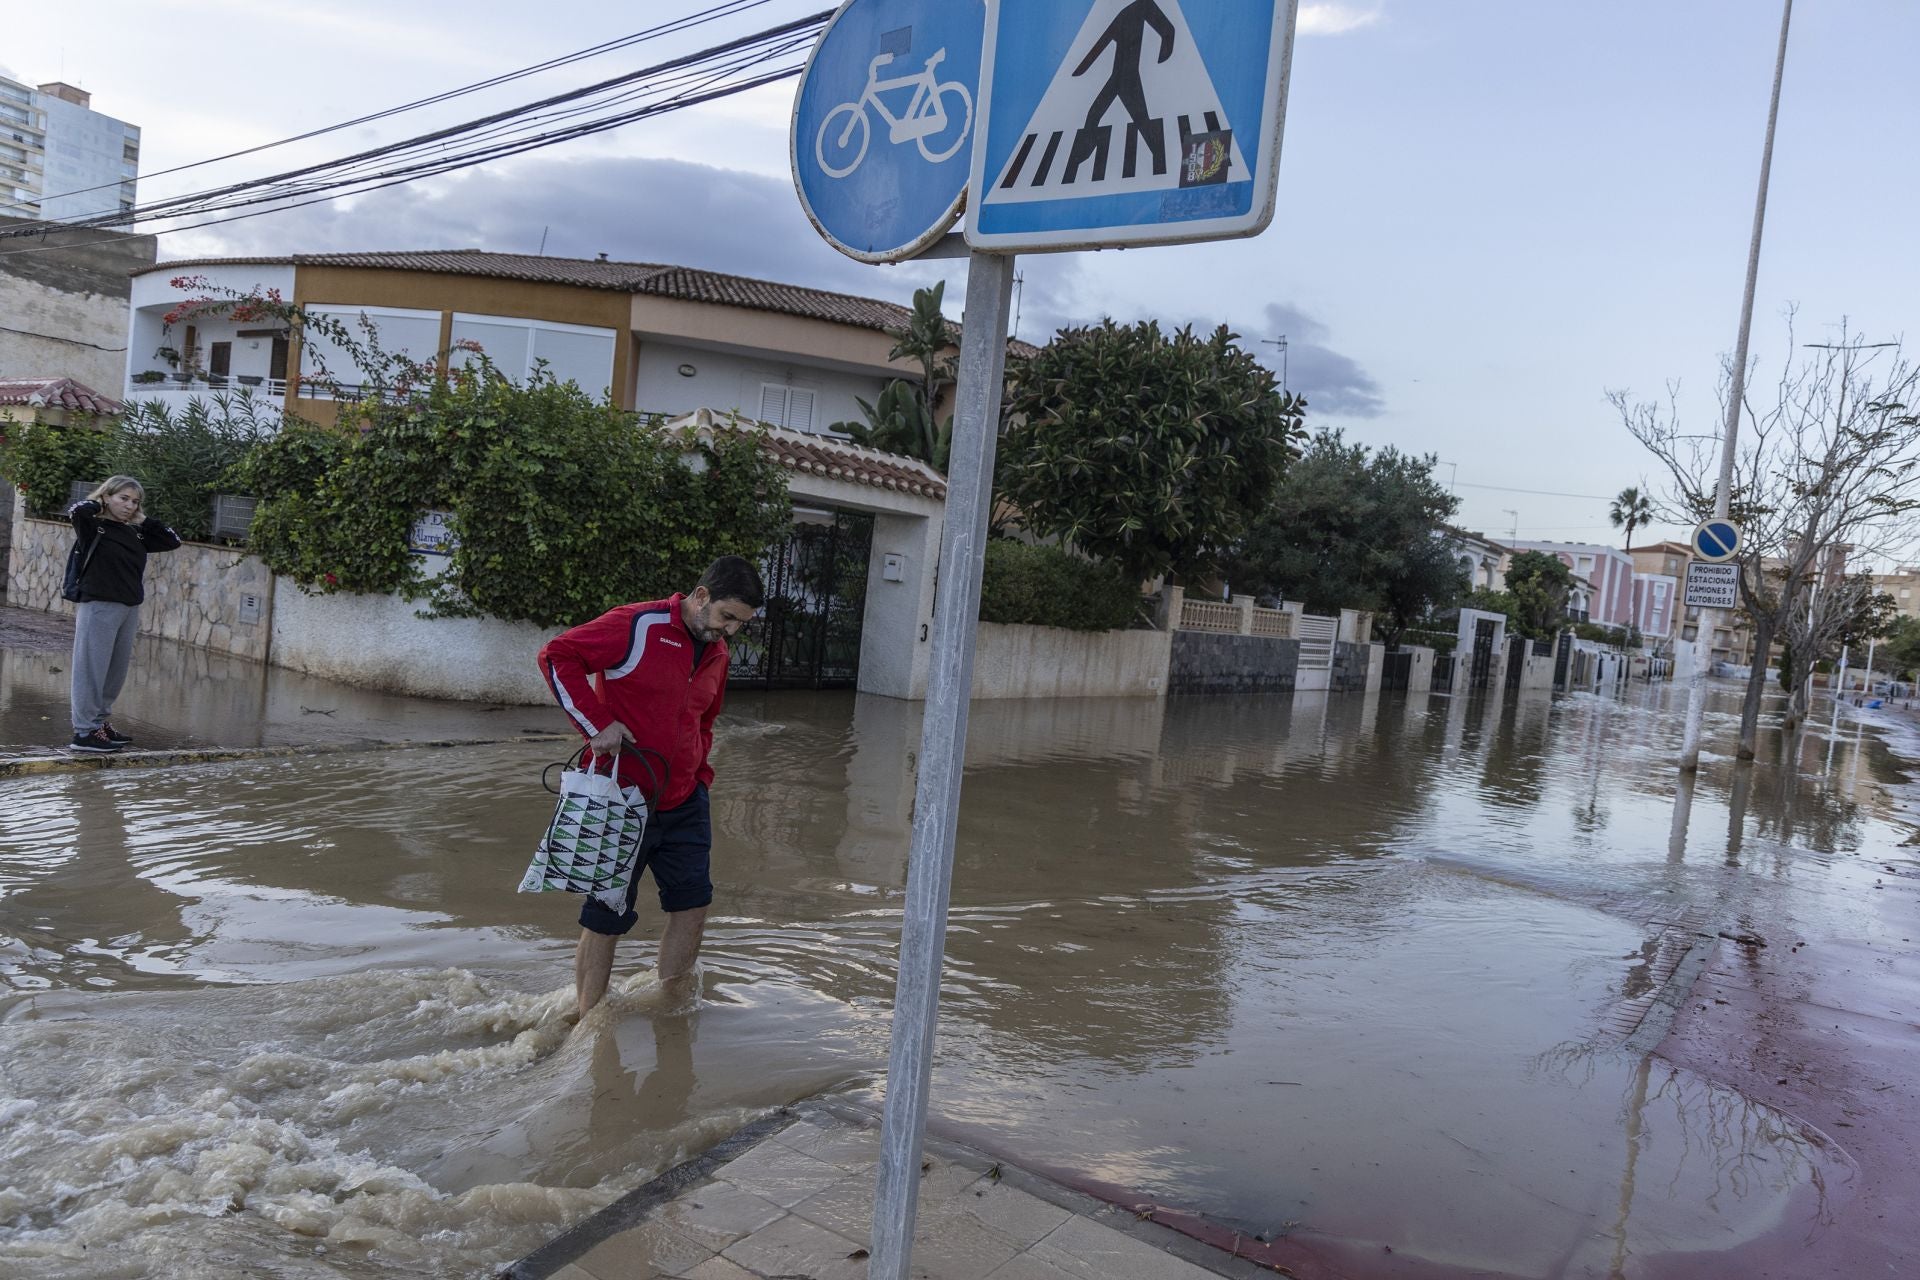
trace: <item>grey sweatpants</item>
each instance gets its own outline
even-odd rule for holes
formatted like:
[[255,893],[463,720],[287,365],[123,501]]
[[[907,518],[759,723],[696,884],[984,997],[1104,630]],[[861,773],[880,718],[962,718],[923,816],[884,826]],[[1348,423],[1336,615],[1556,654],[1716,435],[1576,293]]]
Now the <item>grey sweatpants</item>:
[[71,704],[74,733],[87,733],[102,726],[109,718],[112,707],[126,680],[138,627],[139,606],[92,600],[77,604],[71,666]]

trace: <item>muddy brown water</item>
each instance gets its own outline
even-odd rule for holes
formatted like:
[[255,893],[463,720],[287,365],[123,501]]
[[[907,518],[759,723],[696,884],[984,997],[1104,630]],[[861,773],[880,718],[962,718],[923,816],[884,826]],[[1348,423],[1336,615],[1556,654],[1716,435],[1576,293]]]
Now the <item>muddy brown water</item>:
[[[1510,1277],[1633,1276],[1801,1222],[1814,1233],[1849,1182],[1846,1154],[1821,1134],[1646,1053],[1673,971],[1702,933],[1794,931],[1876,938],[1868,861],[1911,856],[1890,785],[1903,779],[1884,732],[1850,723],[1767,742],[1755,768],[1709,762],[1683,830],[1673,822],[1674,694],[1640,687],[1624,697],[1195,699],[977,704],[973,713],[934,1087],[936,1125],[1006,1158],[1244,1229]],[[0,787],[0,1273],[19,1277],[482,1275],[772,1107],[828,1090],[876,1102],[884,1076],[920,712],[911,704],[843,694],[735,696],[716,744],[717,900],[697,1007],[664,1005],[646,978],[657,914],[623,948],[616,997],[579,1030],[569,1020],[573,901],[512,892],[548,812],[536,778],[552,748],[520,745],[21,778]],[[1715,703],[1708,742],[1732,735],[1732,703]]]

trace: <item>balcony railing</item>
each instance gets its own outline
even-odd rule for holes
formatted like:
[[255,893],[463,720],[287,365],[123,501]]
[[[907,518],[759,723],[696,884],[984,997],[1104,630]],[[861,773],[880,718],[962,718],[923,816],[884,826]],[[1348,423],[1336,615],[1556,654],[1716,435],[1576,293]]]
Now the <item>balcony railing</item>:
[[281,399],[286,396],[287,380],[251,375],[234,376],[218,375],[169,375],[166,379],[154,382],[129,382],[126,388],[126,398],[191,396],[208,397],[217,394],[236,395],[250,393],[257,399]]

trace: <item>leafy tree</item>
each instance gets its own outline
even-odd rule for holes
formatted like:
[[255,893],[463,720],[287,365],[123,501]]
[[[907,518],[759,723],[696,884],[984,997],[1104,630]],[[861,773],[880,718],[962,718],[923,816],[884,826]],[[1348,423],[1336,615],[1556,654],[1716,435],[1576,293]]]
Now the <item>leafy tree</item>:
[[1572,573],[1560,559],[1544,552],[1528,551],[1515,554],[1506,573],[1506,587],[1516,603],[1518,624],[1522,633],[1531,639],[1548,639],[1566,625],[1568,600],[1574,584]]
[[942,312],[945,282],[915,291],[912,315],[904,328],[887,331],[896,340],[888,358],[915,360],[922,372],[917,380],[892,379],[873,403],[857,398],[866,423],[836,423],[833,429],[847,433],[858,444],[925,461],[944,472],[951,447],[952,415],[938,416],[937,409],[956,378],[955,333]]
[[1199,575],[1215,569],[1266,503],[1302,438],[1303,399],[1282,392],[1273,377],[1224,325],[1206,338],[1186,327],[1169,336],[1152,321],[1123,326],[1108,320],[1099,326],[1064,330],[1040,352],[1014,362],[1009,378],[1001,476],[1003,493],[1033,533],[1059,537],[1095,559],[1111,560],[1136,582],[1162,574]]
[[1646,525],[1652,520],[1654,512],[1651,500],[1636,487],[1629,487],[1621,491],[1613,501],[1609,514],[1612,525],[1617,528],[1624,527],[1624,545],[1630,549],[1634,528]]
[[1355,607],[1379,613],[1385,642],[1396,646],[1400,632],[1434,610],[1451,607],[1468,588],[1467,576],[1449,545],[1435,534],[1459,503],[1431,474],[1435,459],[1345,442],[1340,432],[1322,430],[1291,466],[1226,567],[1234,589],[1300,601],[1320,613]]
[[1889,629],[1888,637],[1879,651],[1889,659],[1894,670],[1904,676],[1910,677],[1915,671],[1920,670],[1920,618],[1901,616],[1894,619]]

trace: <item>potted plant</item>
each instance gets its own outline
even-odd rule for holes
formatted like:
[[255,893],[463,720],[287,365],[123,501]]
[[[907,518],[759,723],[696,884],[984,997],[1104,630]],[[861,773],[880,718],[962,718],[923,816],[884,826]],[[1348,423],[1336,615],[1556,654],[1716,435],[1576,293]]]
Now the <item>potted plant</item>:
[[263,383],[264,379],[262,375],[236,375],[235,380],[242,385],[250,387],[255,387],[259,386]]
[[143,370],[133,375],[131,381],[136,384],[149,385],[161,382],[166,379],[167,374],[160,370]]
[[171,368],[177,369],[180,361],[180,354],[178,350],[170,346],[162,345],[155,350],[154,357],[163,361]]

